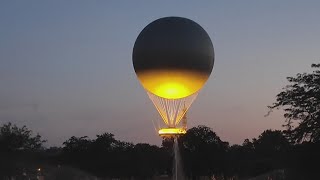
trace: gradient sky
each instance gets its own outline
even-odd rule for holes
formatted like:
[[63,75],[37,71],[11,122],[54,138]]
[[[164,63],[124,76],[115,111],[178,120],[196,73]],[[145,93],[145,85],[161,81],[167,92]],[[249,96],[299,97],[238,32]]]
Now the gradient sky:
[[68,1],[25,1],[3,0],[0,4],[0,124],[11,122],[21,125],[26,125],[35,132],[39,133],[48,141],[47,146],[59,145],[73,135],[93,137],[104,132],[116,134],[114,138],[135,143],[142,142],[160,145],[161,139],[154,130],[152,120],[160,118],[135,75],[132,64],[132,48],[137,36],[146,25],[159,18],[167,16],[177,16],[189,18],[200,24],[208,33],[212,40],[215,50],[215,65],[211,76],[188,113],[189,127],[204,125],[211,127],[223,140],[239,144],[246,138],[256,137],[265,129],[281,129],[284,122],[281,111],[272,113],[269,117],[264,117],[268,110],[267,106],[274,102],[276,94],[287,84],[286,77],[311,70],[310,65],[319,62],[320,54],[320,1],[314,1],[272,0],[266,1],[212,1],[208,3],[196,1],[152,1],[122,1],[82,1],[78,0]]

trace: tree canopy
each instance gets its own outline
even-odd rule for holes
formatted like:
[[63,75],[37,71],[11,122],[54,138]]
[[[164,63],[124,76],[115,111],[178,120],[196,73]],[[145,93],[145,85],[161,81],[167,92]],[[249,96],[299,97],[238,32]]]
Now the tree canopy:
[[287,138],[284,136],[282,131],[278,130],[273,130],[267,129],[269,130],[265,130],[261,135],[259,135],[258,139],[253,138],[253,145],[257,153],[263,153],[264,155],[268,155],[280,152],[287,152],[290,146],[290,144]]
[[32,131],[27,128],[26,126],[20,127],[16,126],[9,122],[9,123],[5,124],[1,127],[0,128],[0,150],[5,151],[29,150],[37,150],[41,149],[44,142],[46,142],[47,141],[41,139],[41,135],[37,134],[33,137]]
[[270,112],[274,109],[282,109],[285,111],[284,116],[286,118],[284,126],[285,126],[287,130],[286,133],[291,140],[296,143],[300,143],[304,141],[316,142],[320,142],[320,69],[319,71],[320,64],[312,64],[311,67],[317,69],[310,73],[299,73],[294,77],[286,77],[290,84],[283,88],[283,91],[276,95],[276,102],[269,106]]
[[189,129],[185,135],[181,137],[180,141],[182,148],[182,153],[185,167],[184,168],[187,175],[196,177],[199,176],[211,176],[215,174],[221,174],[223,170],[224,163],[227,150],[230,143],[222,141],[218,135],[210,128],[205,126],[197,126]]

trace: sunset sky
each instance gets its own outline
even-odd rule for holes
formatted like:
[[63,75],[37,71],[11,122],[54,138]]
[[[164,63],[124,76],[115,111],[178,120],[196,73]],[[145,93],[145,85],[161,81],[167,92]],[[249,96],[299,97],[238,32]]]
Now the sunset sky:
[[241,144],[245,138],[255,138],[265,129],[281,129],[284,122],[281,111],[274,112],[269,117],[263,117],[268,111],[267,106],[273,103],[278,92],[287,84],[286,77],[293,76],[299,72],[311,72],[311,63],[319,63],[320,55],[320,1],[273,0],[265,1],[211,1],[207,3],[203,1],[121,1],[87,1],[83,0],[57,1],[45,1],[35,0],[25,1],[3,0],[0,4],[0,124],[11,122],[20,126],[25,125],[48,140],[47,146],[59,146],[71,136],[86,136],[93,137],[104,132],[114,133],[116,139],[135,143],[143,142],[160,145],[161,139],[154,130],[152,121],[160,118],[144,90],[137,80],[132,63],[132,51],[135,40],[142,29],[151,22],[161,17],[176,16],[188,18],[200,24],[210,36],[215,50],[215,62],[212,74],[190,109],[188,113],[189,128],[198,125],[205,125],[210,127],[224,140],[234,144]]

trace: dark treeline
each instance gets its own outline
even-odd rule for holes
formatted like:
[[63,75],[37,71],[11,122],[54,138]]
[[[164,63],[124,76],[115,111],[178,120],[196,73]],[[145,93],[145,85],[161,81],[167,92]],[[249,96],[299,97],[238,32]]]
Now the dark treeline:
[[[0,142],[1,156],[0,175],[9,177],[17,174],[21,174],[23,168],[28,167],[35,169],[46,164],[74,167],[98,177],[107,177],[147,179],[154,176],[166,174],[170,176],[172,172],[173,158],[173,140],[169,138],[163,139],[162,146],[160,147],[143,143],[134,144],[114,139],[114,134],[106,133],[97,135],[95,139],[90,139],[86,136],[82,137],[72,137],[65,141],[61,148],[54,147],[45,149],[41,145],[42,141],[40,135],[35,136],[31,136],[31,131],[25,127],[20,128],[9,123],[0,127]],[[229,145],[229,143],[221,140],[218,135],[208,127],[204,126],[199,126],[189,129],[185,135],[179,138],[179,144],[182,156],[184,171],[187,176],[195,179],[201,176],[226,178],[234,177],[241,178],[252,177],[276,170],[286,170],[287,174],[286,179],[310,179],[320,177],[319,169],[316,165],[320,159],[320,143],[310,142],[306,142],[299,144],[292,144],[281,130],[266,130],[258,137],[251,140],[247,139],[240,145]]]

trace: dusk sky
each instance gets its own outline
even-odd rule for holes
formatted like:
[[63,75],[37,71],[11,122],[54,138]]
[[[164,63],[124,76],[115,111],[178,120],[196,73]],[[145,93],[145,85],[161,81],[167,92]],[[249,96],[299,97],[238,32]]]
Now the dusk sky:
[[320,55],[320,1],[273,0],[265,1],[211,1],[207,3],[203,1],[121,1],[84,1],[79,0],[61,1],[25,1],[3,0],[0,3],[0,124],[11,122],[20,126],[25,125],[48,140],[46,146],[61,146],[63,142],[72,136],[88,136],[93,139],[96,134],[107,132],[113,133],[116,139],[135,143],[143,142],[160,145],[161,139],[154,130],[152,121],[160,118],[152,103],[136,77],[132,63],[132,52],[134,43],[141,30],[151,22],[161,17],[176,16],[188,18],[200,24],[210,36],[215,50],[215,62],[212,74],[188,112],[188,128],[200,125],[209,126],[225,141],[235,144],[241,144],[245,138],[255,138],[265,129],[281,129],[284,122],[281,111],[276,111],[266,118],[267,106],[275,102],[275,97],[287,83],[286,77],[293,76],[299,72],[311,72],[311,63],[319,63]]

